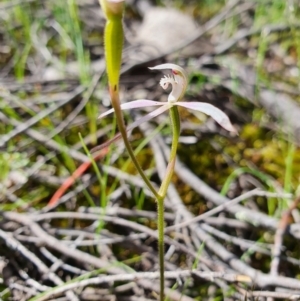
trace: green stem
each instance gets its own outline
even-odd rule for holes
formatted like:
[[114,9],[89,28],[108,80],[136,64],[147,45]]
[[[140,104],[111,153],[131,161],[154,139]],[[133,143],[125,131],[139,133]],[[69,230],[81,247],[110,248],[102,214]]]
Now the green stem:
[[158,227],[158,242],[159,254],[160,276],[160,301],[164,301],[164,230],[165,226],[164,217],[164,201],[167,191],[169,185],[171,181],[174,170],[175,165],[178,142],[180,133],[180,119],[177,107],[175,106],[170,108],[170,116],[172,128],[173,137],[172,141],[171,152],[168,165],[167,167],[166,174],[161,185],[159,192],[159,198],[157,198]]
[[122,111],[120,105],[119,97],[118,93],[115,93],[115,91],[111,91],[111,97],[112,103],[115,113],[118,126],[119,129],[121,134],[126,148],[131,159],[145,183],[153,194],[157,199],[161,197],[160,196],[157,192],[144,172],[136,158],[134,152],[128,139],[127,134],[126,128],[124,122]]
[[160,280],[160,301],[164,301],[164,288],[165,284],[164,277],[164,230],[165,226],[164,223],[165,223],[164,218],[164,200],[163,198],[159,198],[158,200],[157,198],[157,205],[158,225],[158,240],[159,260]]
[[159,192],[160,197],[164,199],[167,192],[168,187],[171,181],[175,165],[177,150],[178,143],[180,134],[180,117],[179,115],[177,106],[174,106],[170,108],[170,115],[172,130],[172,134],[173,134],[171,150],[169,161],[166,172],[166,174],[160,187]]

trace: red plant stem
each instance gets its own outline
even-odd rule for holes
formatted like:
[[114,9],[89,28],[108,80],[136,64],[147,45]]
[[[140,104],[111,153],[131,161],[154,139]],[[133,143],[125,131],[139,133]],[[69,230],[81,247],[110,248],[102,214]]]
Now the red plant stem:
[[[73,185],[76,180],[91,166],[92,162],[92,160],[83,163],[76,169],[70,177],[65,180],[65,181],[60,187],[54,194],[50,200],[47,206],[51,207],[52,206],[56,205],[59,200],[70,186]],[[108,153],[109,149],[108,147],[104,147],[98,154],[93,157],[93,160],[96,161],[100,160],[102,158]]]

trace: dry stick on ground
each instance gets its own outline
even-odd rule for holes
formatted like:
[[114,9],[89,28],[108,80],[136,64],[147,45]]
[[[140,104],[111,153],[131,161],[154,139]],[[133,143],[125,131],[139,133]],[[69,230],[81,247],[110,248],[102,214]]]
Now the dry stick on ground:
[[[300,289],[300,281],[293,279],[285,277],[273,277],[264,274],[259,271],[254,269],[238,259],[235,255],[231,253],[203,230],[201,225],[190,225],[190,227],[198,236],[204,243],[206,247],[210,249],[210,250],[236,271],[244,274],[250,277],[256,285],[260,287],[264,287],[270,285],[281,287],[286,287],[296,289]],[[174,193],[170,199],[175,200]],[[187,211],[186,215],[190,215]]]
[[[159,272],[140,272],[138,273],[129,273],[117,275],[103,275],[89,279],[79,280],[75,282],[67,283],[53,289],[36,300],[37,301],[42,301],[46,300],[51,297],[59,296],[67,290],[73,290],[71,289],[81,288],[92,285],[97,285],[105,283],[113,283],[119,281],[137,281],[140,279],[158,279],[159,275]],[[195,276],[203,279],[210,280],[214,278],[218,278],[223,279],[229,282],[238,282],[245,281],[245,279],[239,275],[233,274],[229,274],[218,272],[202,272],[196,271],[185,270],[181,271],[169,271],[165,272],[165,279],[178,279],[179,277],[186,278],[191,276]]]
[[[228,242],[239,246],[243,249],[246,250],[248,249],[252,251],[259,252],[259,253],[271,256],[272,255],[274,260],[275,249],[278,250],[276,254],[277,254],[278,262],[279,264],[279,259],[290,263],[294,265],[299,266],[300,262],[299,259],[284,256],[280,256],[281,252],[282,243],[282,239],[277,241],[278,238],[276,238],[277,234],[277,230],[276,232],[274,241],[274,245],[270,245],[253,241],[249,241],[241,238],[231,236],[214,228],[205,223],[202,224],[203,229],[207,231],[207,232]],[[280,231],[282,235],[283,234],[285,233]],[[272,268],[272,264],[271,262],[271,266]],[[271,249],[272,251],[269,250]]]
[[44,247],[40,247],[40,250],[43,255],[51,262],[53,263],[53,264],[50,269],[52,270],[53,265],[55,264],[58,267],[68,272],[76,275],[76,274],[80,275],[89,272],[86,270],[84,270],[70,265],[63,262],[64,261],[60,258],[58,258],[52,254],[49,250]]
[[269,297],[277,299],[283,299],[294,300],[298,300],[300,299],[300,295],[297,293],[295,294],[291,292],[291,293],[280,292],[262,291],[250,291],[244,294],[244,295],[248,297],[254,297],[254,300],[256,300],[256,298],[263,297]]
[[[28,109],[37,114],[39,111],[35,103],[28,101],[27,100],[24,104],[24,100],[22,100],[17,96],[6,89],[2,91],[0,91],[0,96],[2,99],[3,103],[7,106],[13,109],[16,109],[23,110],[25,113]],[[61,98],[66,99],[66,95],[68,99],[69,93],[58,93],[59,97],[59,100],[56,100],[56,101],[60,101]],[[55,101],[55,100],[54,100],[52,99],[54,103]]]
[[216,227],[222,228],[226,227],[231,228],[243,230],[248,230],[254,227],[251,226],[251,225],[245,222],[231,218],[229,218],[222,216],[218,216],[216,217],[206,217],[205,219],[205,223]]
[[[157,213],[152,211],[148,211],[135,209],[129,209],[121,207],[116,207],[108,206],[108,207],[104,209],[99,207],[85,207],[81,206],[83,207],[79,207],[78,211],[81,212],[91,213],[96,214],[104,214],[111,216],[125,217],[145,218],[155,220],[157,217]],[[175,215],[173,213],[165,212],[165,220],[169,221],[173,221],[175,219]]]
[[[48,267],[34,254],[31,252],[18,241],[6,232],[0,229],[0,236],[7,246],[14,251],[16,251],[20,253],[24,258],[28,260],[35,265],[39,272],[47,279],[51,280],[54,284],[58,285],[62,285],[64,283],[56,274],[52,273]],[[76,296],[72,291],[65,291],[67,296],[68,300],[74,301],[78,301],[79,300]]]
[[279,223],[278,228],[276,231],[274,241],[274,246],[272,251],[272,255],[273,257],[271,263],[271,265],[270,274],[274,276],[278,275],[278,271],[280,260],[281,249],[283,244],[283,237],[289,224],[290,224],[290,220],[292,217],[292,211],[297,208],[297,207],[300,202],[300,196],[294,200],[294,201],[286,212],[284,212],[281,218]]
[[[125,271],[120,268],[114,266],[114,264],[101,259],[79,250],[75,249],[70,249],[69,246],[65,245],[55,238],[50,235],[46,232],[35,222],[33,220],[34,217],[38,218],[38,215],[34,216],[28,216],[23,214],[19,214],[14,212],[2,212],[3,218],[19,223],[30,228],[31,232],[42,240],[47,247],[57,251],[64,255],[74,259],[81,263],[85,263],[97,268],[104,269],[109,273],[114,274],[121,274]],[[166,295],[168,295],[170,300],[192,301],[192,299],[180,293],[175,290],[166,288]],[[152,291],[159,292],[159,284],[143,279],[138,281],[138,284],[147,289]],[[141,226],[142,231],[146,230],[150,234],[157,236],[156,232],[147,228],[143,226]],[[93,218],[96,220],[100,220],[98,215]],[[189,250],[182,250],[189,253]],[[152,231],[156,233],[152,233]]]
[[[135,240],[146,239],[150,236],[145,233],[136,233],[125,236],[117,235],[112,236],[114,237],[102,237],[103,235],[104,236],[101,231],[101,236],[100,238],[98,234],[95,233],[93,238],[86,240],[82,240],[78,242],[76,242],[76,247],[91,246],[98,246],[101,244],[102,246],[107,245],[115,244],[125,242],[134,242]],[[49,229],[49,233],[54,235],[57,234],[63,233],[66,235],[70,235],[72,231],[64,230],[66,231],[59,231],[62,229]],[[69,245],[74,244],[74,240],[65,240],[65,238],[62,242]],[[26,237],[22,236],[16,236],[20,241],[22,240],[26,241]],[[40,241],[33,241],[37,244],[41,242]]]
[[167,232],[172,231],[176,228],[186,227],[190,224],[195,223],[202,221],[204,221],[206,218],[221,212],[226,209],[230,208],[230,207],[239,203],[253,196],[277,197],[286,197],[288,198],[292,196],[290,194],[272,193],[264,191],[262,191],[258,189],[254,189],[254,190],[246,192],[240,196],[233,199],[210,210],[192,219],[173,226],[168,227],[164,230]]
[[[155,231],[143,225],[124,219],[114,216],[115,217],[105,216],[100,216],[97,214],[86,213],[74,212],[51,212],[42,214],[41,213],[37,214],[28,215],[27,219],[28,218],[32,219],[32,221],[40,221],[50,219],[72,219],[89,220],[98,221],[103,220],[103,221],[112,223],[122,227],[130,228],[142,233],[145,233],[151,237],[158,239],[158,235],[157,231]],[[176,248],[184,253],[191,255],[195,259],[199,259],[197,253],[191,250],[182,244],[166,236],[165,241],[167,244],[174,245]],[[207,263],[209,261],[203,260],[205,259],[200,259],[201,262],[202,260]],[[211,265],[213,263],[208,263]]]
[[206,232],[227,242],[238,246],[242,249],[250,251],[249,250],[263,254],[271,256],[271,250],[272,245],[270,245],[253,241],[248,240],[241,238],[232,236],[228,234],[214,228],[204,223],[201,226]]
[[300,299],[300,295],[299,291],[296,291],[296,292],[285,289],[282,291],[266,291],[262,290],[256,291],[252,289],[250,290],[244,288],[240,286],[234,285],[239,292],[243,296],[241,300],[247,300],[251,301],[262,300],[266,300],[265,298],[277,299],[294,300],[298,300]]

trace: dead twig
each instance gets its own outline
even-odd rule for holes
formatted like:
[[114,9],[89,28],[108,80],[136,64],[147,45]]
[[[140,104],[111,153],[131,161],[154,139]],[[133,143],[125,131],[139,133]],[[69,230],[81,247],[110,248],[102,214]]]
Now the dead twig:
[[[84,287],[92,285],[98,285],[104,283],[112,283],[118,281],[137,281],[140,279],[159,279],[159,272],[141,272],[139,273],[135,273],[115,275],[111,275],[107,276],[103,275],[96,277],[88,279],[76,281],[72,283],[62,285],[52,289],[47,292],[43,293],[43,296],[37,297],[36,301],[43,301],[47,300],[50,296],[53,297],[59,296],[67,290],[71,290],[77,288]],[[196,271],[185,270],[179,271],[165,272],[165,279],[176,279],[179,277],[186,278],[191,276],[195,276],[204,279],[211,280],[215,278],[219,278],[231,282],[247,282],[251,280],[243,275],[221,273],[219,272],[202,272]]]
[[270,274],[274,276],[278,275],[278,272],[280,260],[281,251],[283,243],[283,238],[287,228],[291,221],[292,215],[292,211],[297,208],[297,207],[300,202],[300,197],[299,195],[292,203],[287,211],[283,213],[276,231],[274,239],[274,246],[272,250],[272,259],[271,263]]
[[[0,236],[7,246],[14,251],[18,252],[25,258],[34,264],[45,279],[47,279],[51,280],[54,284],[59,285],[63,284],[63,282],[56,274],[52,273],[49,269],[36,255],[31,252],[18,241],[10,235],[2,230],[0,228]],[[75,295],[74,293],[68,290],[67,289],[66,294],[69,300],[73,301],[77,301],[79,300]]]

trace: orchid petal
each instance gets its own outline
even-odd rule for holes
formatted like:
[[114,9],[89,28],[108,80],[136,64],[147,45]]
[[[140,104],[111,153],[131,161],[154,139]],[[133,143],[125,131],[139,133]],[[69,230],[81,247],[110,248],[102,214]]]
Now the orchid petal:
[[[121,109],[124,110],[136,108],[141,108],[151,106],[162,106],[163,104],[164,103],[160,102],[149,100],[137,100],[129,102],[122,104],[121,105]],[[104,117],[114,112],[114,110],[113,108],[101,114],[98,118],[99,119]]]
[[153,118],[154,118],[159,115],[166,111],[170,108],[170,105],[168,103],[164,102],[163,102],[161,107],[155,110],[139,119],[134,122],[126,127],[127,131],[131,130],[136,127],[145,122]]
[[167,63],[165,64],[163,64],[152,67],[149,67],[150,70],[164,70],[169,69],[173,71],[177,71],[175,72],[182,74],[183,78],[184,76],[187,82],[187,76],[183,68],[175,64]]
[[172,90],[170,94],[169,95],[168,100],[169,102],[174,103],[177,101],[181,100],[187,88],[187,76],[184,70],[184,69],[177,65],[168,63],[166,64],[162,64],[148,69],[154,70],[158,70],[171,69],[172,71],[172,76],[167,76],[161,79],[160,84],[165,90],[168,86],[168,84],[172,84]]
[[176,102],[175,105],[181,106],[190,109],[202,112],[210,116],[225,129],[231,132],[237,133],[236,129],[234,128],[226,114],[216,107],[212,105],[207,103],[191,102],[186,103],[184,102]]

